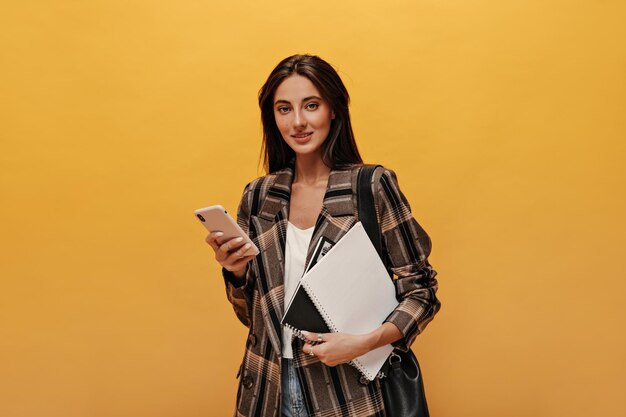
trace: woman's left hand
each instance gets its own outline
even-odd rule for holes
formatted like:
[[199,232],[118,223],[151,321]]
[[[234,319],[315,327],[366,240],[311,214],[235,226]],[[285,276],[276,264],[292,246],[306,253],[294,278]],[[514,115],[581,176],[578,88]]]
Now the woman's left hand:
[[364,354],[370,350],[368,347],[368,339],[367,335],[355,335],[344,333],[316,333],[301,331],[305,338],[311,342],[320,342],[319,334],[321,337],[321,343],[317,344],[306,343],[303,347],[302,351],[307,354],[311,354],[311,349],[313,349],[313,355],[317,357],[321,362],[328,366],[334,366],[348,362],[355,358]]

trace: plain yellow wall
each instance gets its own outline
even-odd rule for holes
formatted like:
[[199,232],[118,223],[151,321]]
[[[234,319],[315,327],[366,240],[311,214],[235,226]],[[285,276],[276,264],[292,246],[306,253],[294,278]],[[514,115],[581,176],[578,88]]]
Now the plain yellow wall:
[[88,1],[4,1],[0,8],[0,211],[1,219],[0,274],[0,415],[4,417],[198,417],[231,415],[234,405],[237,372],[247,334],[227,303],[219,271],[192,210],[219,202],[234,211],[245,183],[262,173],[258,166],[261,132],[255,94],[281,58],[296,53],[316,53],[336,66],[351,93],[354,130],[364,159],[393,168],[418,220],[434,239],[432,262],[439,274],[442,310],[414,346],[423,366],[432,417],[625,416],[625,265],[626,13],[624,1],[320,1],[312,2]]

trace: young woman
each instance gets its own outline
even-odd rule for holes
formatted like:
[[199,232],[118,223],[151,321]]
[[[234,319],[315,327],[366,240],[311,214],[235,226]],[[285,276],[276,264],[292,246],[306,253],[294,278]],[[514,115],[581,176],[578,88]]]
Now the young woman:
[[385,262],[394,273],[399,305],[379,328],[368,334],[307,334],[308,343],[301,341],[280,325],[285,305],[291,297],[319,239],[326,238],[336,243],[359,219],[355,195],[356,176],[362,163],[353,134],[348,107],[349,95],[338,74],[328,63],[316,56],[296,54],[281,61],[271,73],[258,94],[264,131],[263,146],[265,167],[268,175],[255,179],[246,186],[237,213],[237,222],[261,250],[258,256],[243,256],[249,247],[237,239],[222,241],[220,233],[210,233],[205,239],[215,252],[215,259],[221,264],[228,297],[238,317],[249,329],[245,353],[238,375],[240,379],[236,408],[236,416],[385,416],[379,380],[368,382],[347,362],[375,348],[391,343],[398,349],[406,351],[439,309],[436,274],[428,262],[431,245],[430,239],[412,216],[409,204],[399,188],[395,173],[389,169],[378,167],[372,184]]

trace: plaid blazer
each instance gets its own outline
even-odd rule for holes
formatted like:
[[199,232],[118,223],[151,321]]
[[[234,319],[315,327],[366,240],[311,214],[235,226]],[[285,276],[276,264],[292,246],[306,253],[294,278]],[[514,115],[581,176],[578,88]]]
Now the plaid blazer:
[[[261,253],[249,263],[244,283],[238,287],[234,285],[233,274],[222,268],[228,299],[232,304],[238,318],[249,330],[244,357],[237,376],[239,380],[235,416],[257,416],[270,417],[279,416],[281,408],[281,358],[282,354],[281,321],[284,311],[284,258],[291,186],[293,180],[294,164],[286,168],[254,180],[245,187],[237,215],[238,224],[247,232],[259,249]],[[384,255],[382,259],[393,272],[399,305],[386,320],[395,324],[402,332],[403,338],[393,344],[405,352],[440,309],[440,301],[435,297],[438,286],[435,271],[427,260],[432,246],[430,239],[411,214],[409,204],[399,188],[395,172],[379,166],[375,171],[372,184]],[[316,358],[302,353],[303,341],[293,337],[294,363],[300,380],[309,415],[321,417],[342,416],[386,416],[378,379],[369,383],[349,364],[327,367]],[[331,171],[321,211],[315,225],[306,259],[306,266],[310,261],[316,244],[322,236],[336,242],[359,220],[356,204],[356,178],[360,164],[346,169]]]

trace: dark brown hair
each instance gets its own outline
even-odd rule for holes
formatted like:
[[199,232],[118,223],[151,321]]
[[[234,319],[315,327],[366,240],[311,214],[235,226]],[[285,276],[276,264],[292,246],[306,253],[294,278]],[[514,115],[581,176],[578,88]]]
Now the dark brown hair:
[[319,91],[323,99],[328,102],[336,117],[331,122],[329,134],[322,146],[322,160],[329,168],[334,169],[346,167],[352,164],[361,164],[362,160],[355,141],[350,119],[349,108],[349,94],[338,74],[330,64],[317,56],[305,54],[306,55],[293,55],[282,60],[270,74],[267,80],[258,93],[258,97],[263,127],[263,143],[262,147],[263,165],[267,173],[272,173],[288,166],[295,153],[284,140],[276,124],[273,106],[275,91],[282,82],[291,75],[297,74],[308,78]]

